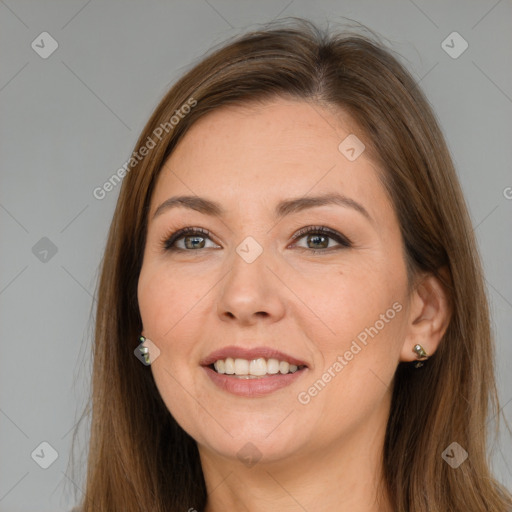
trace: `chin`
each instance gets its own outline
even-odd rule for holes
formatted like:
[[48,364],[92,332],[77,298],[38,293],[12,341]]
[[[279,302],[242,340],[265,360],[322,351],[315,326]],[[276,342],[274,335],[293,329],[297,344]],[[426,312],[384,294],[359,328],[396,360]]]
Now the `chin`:
[[281,438],[272,440],[268,439],[268,433],[259,435],[255,433],[252,437],[247,434],[236,437],[227,442],[219,442],[219,439],[205,439],[205,443],[200,443],[203,450],[214,452],[218,456],[240,462],[247,467],[251,467],[256,464],[270,464],[285,461],[289,462],[290,457],[302,450],[295,439],[292,444],[287,442],[291,440]]

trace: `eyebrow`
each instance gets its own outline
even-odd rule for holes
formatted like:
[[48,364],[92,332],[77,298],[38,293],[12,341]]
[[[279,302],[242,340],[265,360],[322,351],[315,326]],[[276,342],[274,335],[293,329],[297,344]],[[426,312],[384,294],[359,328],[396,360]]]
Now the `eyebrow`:
[[[325,195],[294,198],[281,201],[277,205],[275,209],[275,216],[280,219],[286,216],[311,208],[329,205],[336,205],[353,209],[357,211],[373,224],[373,219],[363,205],[352,199],[343,195],[336,193],[331,193]],[[170,209],[178,207],[182,207],[197,211],[210,216],[221,217],[225,217],[227,211],[218,203],[208,199],[197,196],[190,196],[185,195],[170,197],[158,206],[153,216],[153,219]]]

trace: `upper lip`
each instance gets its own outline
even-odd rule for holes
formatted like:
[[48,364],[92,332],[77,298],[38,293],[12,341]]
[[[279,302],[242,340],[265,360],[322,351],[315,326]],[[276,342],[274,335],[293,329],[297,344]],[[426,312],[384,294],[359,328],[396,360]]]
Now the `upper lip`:
[[251,360],[262,358],[269,359],[273,358],[282,361],[286,361],[297,366],[308,366],[307,363],[288,354],[282,352],[270,347],[261,347],[247,348],[236,346],[228,346],[214,351],[204,358],[200,363],[203,366],[208,366],[219,360],[223,360],[229,357],[234,359],[238,358],[242,359]]

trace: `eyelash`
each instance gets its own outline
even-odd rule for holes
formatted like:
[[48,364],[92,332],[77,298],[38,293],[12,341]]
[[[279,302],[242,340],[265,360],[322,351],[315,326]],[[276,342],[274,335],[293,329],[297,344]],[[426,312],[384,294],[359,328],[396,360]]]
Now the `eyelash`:
[[[348,238],[334,230],[323,226],[310,226],[301,229],[296,234],[293,240],[295,242],[309,234],[318,234],[327,236],[340,244],[341,246],[322,249],[299,248],[314,253],[328,253],[335,249],[352,248],[352,243]],[[187,236],[202,236],[210,238],[210,232],[202,228],[192,228],[186,227],[163,237],[161,241],[162,248],[166,251],[173,252],[194,252],[195,250],[177,248],[173,246],[178,240]]]

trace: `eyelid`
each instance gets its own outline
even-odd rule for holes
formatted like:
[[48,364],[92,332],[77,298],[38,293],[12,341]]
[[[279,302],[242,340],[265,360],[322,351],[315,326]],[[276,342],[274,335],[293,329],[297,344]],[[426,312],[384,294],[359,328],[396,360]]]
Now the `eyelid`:
[[316,225],[318,226],[308,226],[300,229],[293,237],[294,241],[295,240],[302,238],[306,235],[312,233],[319,233],[327,236],[337,241],[341,245],[348,247],[352,247],[352,243],[349,238],[335,230],[325,226]]
[[165,251],[180,250],[187,251],[187,249],[182,249],[174,247],[173,248],[173,244],[180,239],[186,236],[203,236],[207,238],[211,239],[212,235],[210,231],[204,228],[192,227],[188,226],[166,234],[160,239],[160,244]]

